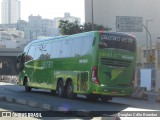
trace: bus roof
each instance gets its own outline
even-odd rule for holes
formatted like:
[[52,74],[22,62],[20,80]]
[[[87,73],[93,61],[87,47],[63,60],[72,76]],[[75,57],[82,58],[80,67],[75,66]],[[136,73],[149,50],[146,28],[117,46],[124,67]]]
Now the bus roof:
[[133,38],[134,35],[127,33],[117,32],[103,31],[88,31],[90,32],[77,33],[79,34],[66,35],[60,36],[50,37],[38,40],[34,40],[28,44],[31,44],[37,42],[42,42],[46,40],[55,40],[66,37],[70,37],[68,38],[75,36],[79,36],[80,34],[80,36],[84,34],[86,35],[87,34],[102,33],[106,33],[117,34],[121,35],[132,36]]
[[24,52],[26,48],[27,50],[29,46],[33,43],[46,41],[53,40],[57,40],[63,38],[72,38],[74,35],[76,37],[85,35],[89,34],[87,35],[91,34],[100,33],[102,33],[100,34],[105,33],[117,34],[121,35],[130,36],[135,38],[135,36],[131,34],[119,32],[115,32],[105,31],[88,31],[90,32],[76,33],[78,34],[69,35],[57,36],[53,37],[49,37],[42,39],[38,40],[34,40],[27,45],[24,50]]

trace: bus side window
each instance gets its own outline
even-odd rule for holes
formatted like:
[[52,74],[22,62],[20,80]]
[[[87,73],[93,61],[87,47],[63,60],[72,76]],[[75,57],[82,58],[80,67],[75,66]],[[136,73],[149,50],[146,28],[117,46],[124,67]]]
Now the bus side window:
[[25,55],[25,62],[29,61],[30,60],[34,60],[35,58],[35,45],[33,46],[32,44],[28,52],[29,53]]
[[43,50],[42,51],[43,59],[49,59],[51,55],[50,56],[51,52],[51,42],[43,44]]
[[75,38],[72,40],[72,44],[71,57],[80,57],[82,54],[82,39],[80,36],[79,38]]
[[51,53],[50,57],[53,58],[59,58],[60,57],[61,49],[61,40],[57,41],[55,41],[51,43]]
[[62,44],[60,57],[63,58],[71,57],[71,52],[72,48],[71,50],[72,42],[72,40],[71,39],[67,39],[67,40],[62,41]]
[[42,45],[37,44],[36,47],[35,54],[36,52],[35,57],[35,58],[37,61],[40,57],[41,53],[40,47],[41,48],[40,46]]
[[49,59],[50,58],[51,48],[51,43],[42,43],[44,44],[37,45],[36,48],[36,53],[35,51],[36,55],[35,53],[35,59],[44,60],[45,59]]
[[25,53],[20,54],[17,58],[17,67],[20,71],[23,70],[25,61],[24,59]]
[[94,40],[93,42],[93,37],[91,36],[86,36],[81,39],[83,39],[82,42],[83,45],[81,46],[83,47],[82,50],[82,55],[90,54],[88,53],[91,51],[92,47]]

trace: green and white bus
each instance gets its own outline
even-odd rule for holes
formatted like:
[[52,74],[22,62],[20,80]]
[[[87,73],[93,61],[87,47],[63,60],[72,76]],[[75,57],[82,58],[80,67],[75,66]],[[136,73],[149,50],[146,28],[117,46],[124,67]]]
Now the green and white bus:
[[95,98],[93,99],[100,98],[106,100],[111,98],[115,96],[129,96],[132,92],[136,61],[136,40],[134,36],[129,34],[119,33],[115,32],[97,31],[93,31],[89,32],[77,34],[72,35],[49,38],[41,40],[35,40],[30,43],[24,48],[24,52],[17,57],[17,60],[19,64],[20,73],[19,76],[19,84],[25,86],[25,91],[29,92],[33,88],[37,88],[51,90],[52,93],[55,93],[59,96],[64,96],[70,98],[76,97],[74,95],[81,94],[86,95],[90,99]]

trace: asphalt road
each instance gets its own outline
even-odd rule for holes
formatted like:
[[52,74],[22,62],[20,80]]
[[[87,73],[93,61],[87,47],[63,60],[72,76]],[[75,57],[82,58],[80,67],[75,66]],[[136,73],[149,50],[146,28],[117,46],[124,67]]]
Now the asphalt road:
[[[24,91],[24,87],[12,84],[9,84],[0,82],[0,96],[5,96],[14,98],[19,99],[24,99],[30,101],[35,101],[39,103],[39,104],[43,104],[45,103],[49,104],[53,106],[53,111],[62,110],[68,111],[72,111],[72,113],[70,112],[69,114],[67,113],[68,116],[72,116],[75,118],[77,118],[76,114],[75,117],[73,114],[77,112],[78,111],[85,111],[90,113],[90,111],[91,111],[98,116],[106,116],[108,117],[107,120],[114,120],[118,112],[123,111],[132,111],[143,110],[141,111],[150,110],[160,110],[160,104],[154,103],[152,99],[152,101],[148,101],[138,100],[127,98],[115,98],[111,101],[107,103],[97,102],[91,102],[86,100],[88,99],[80,98],[75,99],[77,100],[72,100],[64,98],[59,98],[59,97],[55,95],[51,95],[50,91],[38,89],[32,89],[32,92],[28,92],[30,93]],[[24,109],[22,105],[22,109],[21,106],[19,109],[16,106],[17,110],[23,110],[31,108],[25,108],[27,107],[27,105]],[[3,108],[3,104],[0,104],[0,107]],[[66,116],[66,114],[62,114],[62,116]],[[84,118],[87,119],[91,119],[89,118]],[[38,110],[34,110],[32,111],[36,111]],[[34,108],[32,108],[32,109],[36,109]]]
[[42,104],[42,103],[46,103],[51,104],[54,108],[54,110],[60,108],[65,108],[69,110],[72,109],[72,110],[87,111],[120,111],[124,109],[129,107],[129,105],[122,104],[109,102],[108,103],[96,102],[91,102],[86,100],[88,99],[82,98],[78,98],[75,100],[73,100],[65,98],[60,98],[56,95],[52,95],[50,92],[50,91],[39,89],[32,89],[32,92],[26,92],[24,91],[24,87],[22,86],[8,84],[4,85],[3,83],[0,88],[0,95],[3,95],[16,98],[20,98],[22,99],[36,101]]

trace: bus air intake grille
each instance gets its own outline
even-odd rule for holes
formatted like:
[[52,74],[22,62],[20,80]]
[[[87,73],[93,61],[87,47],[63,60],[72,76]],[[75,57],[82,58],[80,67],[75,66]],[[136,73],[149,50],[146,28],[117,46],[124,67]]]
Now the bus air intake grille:
[[106,65],[113,67],[129,67],[131,65],[131,61],[126,60],[122,60],[107,58],[101,58],[100,62],[101,60],[101,64]]

